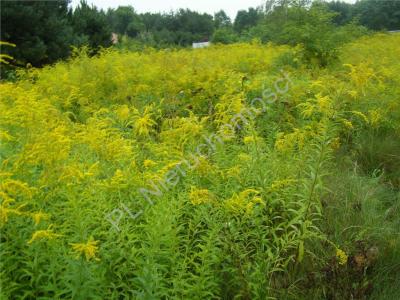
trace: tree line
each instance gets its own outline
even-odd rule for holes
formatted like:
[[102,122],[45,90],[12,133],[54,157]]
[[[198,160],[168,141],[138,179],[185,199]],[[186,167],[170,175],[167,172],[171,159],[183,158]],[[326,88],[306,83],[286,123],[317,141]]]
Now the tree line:
[[[267,0],[263,6],[238,11],[234,21],[222,10],[214,14],[200,13],[186,9],[181,9],[167,13],[139,13],[131,6],[123,6],[105,11],[88,4],[82,0],[76,8],[72,9],[70,0],[56,0],[52,1],[1,1],[1,40],[13,43],[16,47],[3,46],[1,51],[14,57],[13,66],[25,66],[29,63],[34,66],[42,66],[70,56],[72,46],[79,47],[87,45],[93,55],[102,47],[112,46],[111,33],[119,34],[119,47],[142,47],[147,46],[156,47],[187,46],[196,41],[212,41],[216,43],[231,43],[239,41],[248,41],[255,38],[265,42],[286,43],[290,44],[305,43],[312,44],[310,50],[323,55],[324,50],[319,48],[329,47],[350,32],[345,30],[338,32],[333,28],[347,28],[351,25],[357,25],[357,29],[353,26],[352,32],[360,30],[360,26],[370,30],[393,30],[400,29],[400,1],[396,0],[383,1],[379,0],[359,0],[354,5],[339,1],[285,0]],[[320,44],[322,38],[328,42]]]

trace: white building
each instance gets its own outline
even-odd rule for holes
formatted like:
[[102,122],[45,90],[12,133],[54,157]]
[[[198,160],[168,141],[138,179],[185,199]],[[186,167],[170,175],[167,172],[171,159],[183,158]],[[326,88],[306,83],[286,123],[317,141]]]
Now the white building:
[[199,48],[205,48],[210,46],[212,44],[209,42],[198,42],[196,43],[192,43],[192,47],[196,49]]

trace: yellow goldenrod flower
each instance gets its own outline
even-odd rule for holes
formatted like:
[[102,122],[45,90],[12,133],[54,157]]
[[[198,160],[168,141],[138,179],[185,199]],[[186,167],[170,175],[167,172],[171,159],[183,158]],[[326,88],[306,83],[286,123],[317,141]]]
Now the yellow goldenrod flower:
[[117,113],[118,118],[123,121],[126,121],[129,117],[130,110],[129,109],[127,105],[124,105],[118,108],[116,113]]
[[301,114],[304,118],[308,118],[312,116],[315,110],[315,107],[312,103],[308,101],[309,102],[302,103],[297,106],[300,108],[301,108]]
[[4,225],[8,220],[8,218],[9,214],[13,213],[18,214],[18,212],[13,209],[10,209],[6,207],[6,206],[2,204],[0,207],[0,219],[1,225]]
[[151,130],[152,126],[156,125],[155,124],[155,122],[151,119],[149,115],[145,115],[145,116],[138,118],[135,121],[135,130],[138,135],[148,136]]
[[378,109],[374,109],[376,110],[369,110],[369,120],[372,127],[377,127],[381,122],[383,118],[380,110]]
[[16,44],[4,41],[0,41],[0,45],[8,46],[15,47],[16,47]]
[[275,192],[281,190],[286,187],[292,185],[298,181],[299,180],[291,179],[284,179],[280,180],[276,180],[272,182],[271,186],[268,190],[270,191],[268,192]]
[[347,263],[348,257],[346,253],[342,250],[338,248],[336,250],[336,256],[338,260],[339,265],[345,265]]
[[361,112],[357,111],[352,111],[353,114],[360,117],[364,122],[368,124],[369,122],[368,117],[367,119],[366,115]]
[[352,122],[349,121],[345,119],[343,119],[341,120],[344,125],[347,129],[353,129],[353,125]]
[[153,114],[151,112],[152,106],[146,106],[144,112],[142,116],[136,116],[134,122],[134,129],[136,134],[139,135],[144,136],[148,136],[152,130],[152,127],[157,123],[151,119],[153,118],[151,118]]
[[191,191],[189,195],[189,198],[192,204],[195,205],[210,203],[210,202],[214,201],[215,197],[209,190],[205,189],[198,189],[192,186],[191,189]]
[[350,68],[350,72],[349,74],[352,81],[358,89],[362,90],[363,92],[363,88],[367,85],[371,78],[375,77],[376,76],[374,70],[368,66],[368,65],[367,61],[366,63],[362,63],[356,66],[349,64],[345,64],[343,65]]
[[239,177],[239,176],[241,172],[241,170],[239,166],[235,166],[226,170],[226,175],[229,177]]
[[243,139],[244,144],[250,144],[255,142],[255,140],[253,136],[245,136]]
[[196,172],[197,172],[202,176],[204,176],[213,172],[213,167],[207,158],[203,156],[199,156],[198,159],[197,163],[195,167]]
[[47,220],[49,217],[49,215],[45,213],[43,213],[40,211],[36,213],[32,213],[31,216],[35,223],[35,225],[38,225],[39,224],[41,220]]
[[[0,198],[1,198],[5,201],[8,201],[8,203],[12,202],[15,200],[13,199],[6,193],[0,190]],[[6,202],[2,202],[4,203]]]
[[38,230],[34,232],[31,238],[27,243],[30,244],[37,240],[43,239],[47,239],[49,240],[54,239],[58,237],[62,236],[62,235],[54,233],[53,230],[49,229],[52,227],[50,225],[49,228],[45,230]]
[[76,253],[78,258],[82,255],[84,255],[87,261],[88,261],[93,258],[95,260],[99,261],[100,259],[96,257],[96,253],[98,252],[98,248],[97,244],[100,242],[98,241],[93,240],[91,237],[87,243],[70,243],[73,249]]
[[89,177],[97,175],[99,171],[98,168],[99,170],[99,162],[95,162],[97,163],[92,164],[87,171],[83,175],[87,177]]
[[[2,53],[0,55],[0,63],[8,64],[10,63],[9,60],[11,61],[13,58],[12,56]],[[5,46],[15,47],[16,46],[15,44],[3,41],[0,41],[0,45]]]
[[146,159],[145,161],[144,159],[143,166],[146,168],[150,168],[156,165],[157,163],[152,160],[148,159]]
[[9,215],[13,214],[16,215],[22,215],[23,213],[20,209],[25,206],[23,205],[21,205],[16,208],[10,208],[10,204],[15,201],[14,200],[8,197],[6,198],[4,193],[0,191],[1,194],[0,195],[4,199],[0,206],[0,227],[1,227],[6,223],[7,223]]
[[236,214],[244,213],[248,215],[252,213],[253,209],[256,204],[263,204],[262,198],[259,195],[259,191],[258,191],[254,189],[246,189],[238,194],[234,193],[231,198],[225,201],[225,207],[230,211]]
[[302,149],[304,146],[306,139],[309,135],[309,134],[306,129],[302,129],[294,128],[293,132],[291,133],[286,134],[282,132],[278,133],[276,138],[275,147],[278,151],[283,152],[287,152],[293,150],[293,148],[297,146],[297,148]]
[[23,195],[27,197],[28,198],[32,198],[32,189],[27,185],[29,184],[16,180],[8,179],[3,183],[1,184],[0,189],[4,191],[6,193],[10,195],[16,196],[17,195]]
[[316,104],[320,112],[326,115],[329,115],[333,113],[332,101],[329,96],[322,96],[322,94],[317,94],[316,97]]
[[114,175],[111,179],[110,186],[114,188],[122,188],[127,186],[127,181],[126,177],[123,172],[119,169],[117,169],[114,174]]
[[301,108],[301,114],[304,118],[308,118],[312,116],[315,112],[320,113],[324,115],[331,115],[333,112],[333,106],[331,98],[328,96],[324,96],[320,93],[315,96],[315,100],[314,98],[309,99],[305,102],[298,105],[299,108]]

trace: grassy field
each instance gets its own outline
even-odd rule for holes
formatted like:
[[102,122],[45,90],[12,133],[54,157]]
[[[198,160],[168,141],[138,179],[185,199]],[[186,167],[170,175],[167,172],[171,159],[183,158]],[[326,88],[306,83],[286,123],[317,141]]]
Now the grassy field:
[[257,44],[239,44],[195,50],[146,50],[141,53],[107,50],[97,57],[88,58],[83,49],[69,61],[43,68],[21,71],[17,83],[0,83],[0,153],[1,299],[400,299],[400,196],[400,35],[376,34],[345,45],[337,62],[323,69],[304,64],[301,48]]

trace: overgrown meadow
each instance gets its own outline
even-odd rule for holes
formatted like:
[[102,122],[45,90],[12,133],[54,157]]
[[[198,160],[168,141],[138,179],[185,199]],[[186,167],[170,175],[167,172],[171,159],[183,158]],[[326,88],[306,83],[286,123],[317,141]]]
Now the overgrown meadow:
[[398,299],[400,282],[399,194],[400,178],[400,35],[376,34],[345,45],[340,51],[339,59],[324,69],[304,63],[302,48],[258,44],[239,44],[192,50],[146,50],[142,53],[107,50],[90,59],[82,49],[69,61],[43,68],[22,70],[16,83],[1,83],[0,152],[1,299]]

